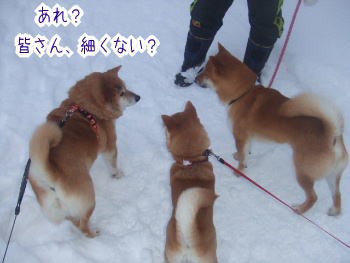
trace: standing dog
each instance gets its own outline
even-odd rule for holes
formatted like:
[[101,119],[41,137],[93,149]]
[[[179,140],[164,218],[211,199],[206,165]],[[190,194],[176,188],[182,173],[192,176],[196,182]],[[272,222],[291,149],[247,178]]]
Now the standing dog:
[[112,176],[121,176],[121,172],[117,167],[117,151],[116,142],[115,119],[121,116],[125,107],[136,103],[141,97],[127,90],[124,83],[118,76],[121,65],[104,73],[92,73],[77,83],[70,89],[68,98],[57,108],[48,115],[47,122],[40,126],[33,135],[30,144],[30,155],[32,162],[29,178],[30,182],[43,211],[50,220],[58,223],[65,219],[71,220],[86,236],[93,237],[97,235],[97,231],[92,231],[89,226],[89,219],[95,207],[95,196],[93,184],[89,171],[98,154],[102,152],[109,165]]
[[172,216],[168,224],[165,252],[165,256],[168,263],[217,263],[216,250],[216,237],[215,228],[213,222],[213,205],[216,198],[215,191],[215,178],[213,172],[213,168],[207,157],[202,154],[209,147],[210,143],[208,136],[198,117],[195,109],[191,102],[187,102],[184,112],[180,112],[171,116],[161,115],[167,130],[167,142],[168,148],[176,162],[172,165],[170,173],[171,181],[173,211]]
[[348,163],[348,155],[343,142],[343,119],[341,113],[325,99],[311,94],[303,94],[291,99],[287,98],[274,89],[267,89],[260,85],[255,86],[256,76],[248,67],[233,56],[223,47],[219,43],[219,50],[218,54],[210,58],[205,69],[197,78],[198,84],[203,85],[207,84],[215,89],[222,102],[228,105],[228,113],[234,125],[233,130],[237,151],[234,156],[239,162],[239,169],[243,170],[246,166],[246,158],[249,148],[250,141],[254,138],[260,138],[274,141],[280,143],[289,143],[293,150],[294,161],[298,182],[306,194],[305,202],[295,207],[297,212],[303,213],[312,207],[317,200],[317,196],[314,190],[314,182],[319,179],[326,178],[332,194],[333,205],[329,210],[328,215],[338,215],[341,211],[341,195],[339,189],[341,176]]

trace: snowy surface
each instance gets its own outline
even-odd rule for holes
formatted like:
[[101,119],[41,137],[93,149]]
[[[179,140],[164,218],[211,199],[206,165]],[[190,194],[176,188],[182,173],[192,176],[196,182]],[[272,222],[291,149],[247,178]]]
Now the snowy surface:
[[[210,136],[213,150],[235,165],[231,155],[235,150],[225,109],[212,90],[202,89],[195,85],[185,89],[175,88],[173,78],[180,66],[189,22],[189,1],[168,0],[98,1],[57,1],[67,9],[77,3],[85,12],[80,26],[38,28],[34,22],[34,10],[42,1],[0,1],[1,62],[0,69],[0,245],[1,258],[10,231],[21,178],[28,155],[28,142],[35,127],[43,122],[48,112],[59,104],[66,96],[68,90],[77,80],[94,71],[104,71],[122,63],[121,75],[130,89],[141,95],[141,101],[127,110],[117,122],[119,155],[119,164],[126,176],[118,180],[110,178],[102,160],[98,158],[91,172],[96,190],[97,205],[92,218],[92,225],[101,230],[101,235],[93,239],[86,238],[68,222],[58,225],[51,224],[41,212],[30,185],[27,188],[8,253],[6,262],[103,262],[142,263],[163,262],[165,228],[171,213],[169,175],[172,159],[166,148],[164,130],[160,116],[183,110],[186,100],[191,100],[197,108],[198,113]],[[220,196],[215,203],[215,222],[217,233],[219,262],[227,263],[240,262],[296,262],[341,263],[350,262],[350,250],[325,234],[302,218],[281,205],[243,179],[233,176],[231,171],[212,159],[216,176],[216,191]],[[350,149],[350,89],[349,14],[350,4],[349,0],[327,1],[322,0],[312,7],[302,6],[280,71],[273,86],[289,97],[304,91],[312,91],[330,97],[343,112],[345,120],[345,142]],[[160,40],[159,52],[152,58],[145,53],[121,58],[111,54],[107,57],[100,54],[84,59],[77,54],[69,58],[39,58],[35,55],[27,59],[19,58],[14,51],[14,38],[18,33],[41,34],[50,37],[57,33],[62,37],[62,43],[75,51],[78,38],[84,33],[101,37],[106,33],[112,36],[119,33],[125,36],[132,35],[146,37],[153,34]],[[253,153],[248,162],[247,174],[291,204],[302,202],[304,195],[295,178],[290,149],[287,145],[257,142],[253,146]],[[319,198],[315,206],[305,215],[350,244],[350,170],[348,166],[341,181],[343,212],[339,217],[329,217],[326,213],[331,204],[331,197],[325,181],[317,182],[316,189]],[[209,54],[217,53],[217,40],[242,59],[249,30],[246,1],[236,0],[227,14]],[[277,43],[267,66],[263,80],[268,83],[278,57],[297,0],[285,2],[283,9],[286,25],[282,39]],[[49,0],[45,4],[52,6],[57,2]]]

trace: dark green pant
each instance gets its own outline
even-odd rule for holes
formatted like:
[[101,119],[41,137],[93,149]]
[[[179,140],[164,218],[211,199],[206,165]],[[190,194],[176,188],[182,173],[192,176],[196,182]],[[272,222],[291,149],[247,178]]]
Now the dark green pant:
[[[281,9],[284,0],[247,0],[248,8],[248,14],[250,26],[250,38],[255,42],[264,46],[272,46],[281,35],[283,30],[283,19]],[[233,0],[195,0],[191,5],[191,19],[190,30],[193,35],[197,37],[210,39],[213,38],[222,25],[225,14],[233,2]]]
[[[246,51],[245,60],[252,70],[259,74],[265,63],[270,53],[275,42],[281,35],[283,31],[283,20],[281,8],[284,0],[247,0],[249,12],[248,13],[250,28],[249,38]],[[182,70],[186,70],[191,67],[199,65],[205,60],[206,54],[217,32],[223,24],[223,19],[227,11],[232,4],[234,0],[195,0],[191,5],[191,18],[189,31],[186,45]]]

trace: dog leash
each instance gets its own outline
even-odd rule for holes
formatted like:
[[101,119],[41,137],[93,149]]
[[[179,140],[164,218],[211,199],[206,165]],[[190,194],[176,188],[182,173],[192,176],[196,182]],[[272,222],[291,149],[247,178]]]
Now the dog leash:
[[[14,229],[17,218],[20,212],[20,208],[26,188],[29,174],[29,171],[31,163],[31,159],[29,158],[25,167],[24,174],[23,173],[17,204],[15,210],[15,217],[13,222],[8,240],[3,257],[2,262],[3,263],[5,262],[5,260]],[[78,105],[74,104],[67,110],[64,118],[58,122],[58,127],[63,128],[66,123],[72,116],[75,112],[79,112],[80,113],[87,119],[88,119],[90,125],[92,129],[95,133],[98,139],[98,128],[96,120],[94,116],[90,113],[85,110]]]
[[5,251],[3,256],[2,263],[4,263],[10,242],[12,236],[16,221],[17,217],[20,213],[20,207],[22,202],[26,187],[28,179],[30,165],[31,163],[31,159],[29,158],[25,167],[24,174],[23,174],[21,183],[20,190],[17,203],[15,210],[15,216],[10,233],[6,247]]
[[291,206],[284,201],[276,195],[271,192],[265,188],[249,177],[241,171],[236,168],[227,162],[222,158],[214,153],[209,149],[208,149],[203,152],[204,157],[205,156],[212,156],[218,160],[216,161],[218,161],[228,167],[232,170],[237,174],[245,179],[266,193],[272,197],[280,203],[287,207],[291,210],[296,214],[301,216],[302,217],[310,223],[328,235],[340,243],[350,249],[350,245],[345,242],[321,226],[304,215],[299,213]]
[[298,2],[294,11],[290,25],[288,31],[285,42],[284,43],[276,66],[270,81],[268,87],[270,89],[275,79],[278,72],[283,58],[292,32],[295,22],[296,18],[300,8],[302,0],[298,0]]

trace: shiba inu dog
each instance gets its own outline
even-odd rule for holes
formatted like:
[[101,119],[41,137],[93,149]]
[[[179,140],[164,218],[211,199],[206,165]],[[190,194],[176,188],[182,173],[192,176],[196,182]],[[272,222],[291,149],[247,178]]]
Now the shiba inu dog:
[[123,175],[117,166],[117,154],[115,120],[121,116],[125,107],[135,104],[141,98],[127,89],[124,83],[118,76],[120,66],[103,73],[94,72],[78,82],[70,89],[68,99],[64,100],[61,105],[49,114],[46,122],[35,131],[30,142],[30,157],[32,162],[29,177],[30,182],[43,211],[50,220],[58,223],[65,219],[71,220],[87,237],[95,237],[99,233],[90,229],[89,220],[95,206],[95,196],[93,183],[89,173],[90,168],[97,157],[98,153],[103,153],[113,176],[117,177]]
[[217,263],[216,248],[216,234],[213,219],[213,206],[216,198],[215,189],[215,178],[213,172],[213,168],[207,157],[202,154],[209,147],[210,143],[208,136],[197,115],[196,110],[191,102],[187,102],[184,112],[180,112],[171,116],[161,115],[166,128],[167,140],[168,148],[176,162],[171,166],[170,176],[172,195],[173,212],[167,227],[167,234],[165,250],[165,258],[168,263]]
[[328,210],[328,215],[338,215],[341,211],[341,195],[339,189],[341,176],[348,163],[348,155],[343,140],[343,119],[339,110],[326,99],[312,94],[302,94],[291,99],[284,96],[276,90],[259,85],[255,85],[256,75],[245,65],[227,51],[224,47],[219,44],[219,50],[218,54],[210,58],[204,70],[197,78],[197,82],[201,85],[208,85],[214,88],[221,101],[228,105],[228,113],[233,125],[233,130],[237,151],[234,155],[235,159],[239,161],[239,169],[244,169],[247,164],[247,155],[252,138],[260,138],[282,143],[289,143],[293,150],[293,155],[298,184],[304,189],[306,201],[295,207],[297,212],[303,213],[312,207],[317,200],[317,196],[314,190],[314,182],[319,179],[326,178],[333,197],[333,206]]

